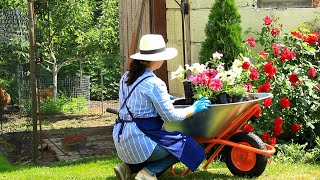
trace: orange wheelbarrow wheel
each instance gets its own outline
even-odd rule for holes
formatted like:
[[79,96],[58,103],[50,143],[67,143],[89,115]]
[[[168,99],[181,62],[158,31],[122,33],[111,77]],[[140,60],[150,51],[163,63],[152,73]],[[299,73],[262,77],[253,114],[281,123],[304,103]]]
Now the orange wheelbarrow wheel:
[[[236,176],[240,176],[257,177],[261,175],[265,169],[267,164],[267,159],[268,161],[267,155],[263,155],[257,154],[248,150],[241,149],[236,147],[226,146],[225,156],[225,162],[229,170]],[[267,150],[262,140],[258,136],[253,133],[240,132],[233,135],[229,140],[230,141],[249,146],[263,150]]]

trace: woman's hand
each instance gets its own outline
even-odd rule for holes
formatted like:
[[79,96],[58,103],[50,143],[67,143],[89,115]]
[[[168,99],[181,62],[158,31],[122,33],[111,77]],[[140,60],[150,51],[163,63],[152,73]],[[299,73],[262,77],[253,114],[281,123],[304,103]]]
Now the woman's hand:
[[211,104],[210,100],[206,97],[202,97],[204,98],[199,99],[194,102],[192,106],[194,109],[194,114],[207,109],[209,108],[207,106]]

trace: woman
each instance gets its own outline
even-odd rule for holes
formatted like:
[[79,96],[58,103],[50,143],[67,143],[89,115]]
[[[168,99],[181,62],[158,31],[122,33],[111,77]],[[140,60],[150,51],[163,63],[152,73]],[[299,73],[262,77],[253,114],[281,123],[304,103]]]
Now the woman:
[[179,132],[168,132],[161,129],[164,121],[169,121],[173,122],[182,121],[187,118],[198,112],[206,109],[210,102],[207,98],[197,100],[192,106],[181,109],[175,109],[168,93],[165,83],[154,74],[153,71],[159,69],[165,60],[173,59],[177,54],[176,48],[166,48],[165,41],[161,35],[147,34],[142,37],[140,41],[140,52],[130,56],[133,60],[130,65],[130,71],[124,74],[120,81],[118,118],[113,130],[113,137],[118,156],[124,163],[117,165],[114,169],[118,179],[123,180],[130,179],[130,175],[138,172],[135,179],[140,180],[155,179],[159,176],[175,163],[180,161],[186,165],[194,172],[205,157],[205,153],[198,143],[188,136]]

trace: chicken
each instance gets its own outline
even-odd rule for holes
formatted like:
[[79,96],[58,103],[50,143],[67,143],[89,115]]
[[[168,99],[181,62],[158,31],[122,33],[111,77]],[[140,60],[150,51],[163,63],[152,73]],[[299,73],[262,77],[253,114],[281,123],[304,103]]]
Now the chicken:
[[2,111],[6,109],[7,105],[11,102],[11,98],[10,96],[6,91],[6,89],[5,91],[0,83],[0,111]]
[[38,88],[36,92],[38,97],[39,95],[40,97],[40,99],[44,99],[45,101],[49,96],[49,98],[53,98],[54,90],[54,86],[52,85],[48,86],[48,87],[44,89],[39,89],[38,91]]

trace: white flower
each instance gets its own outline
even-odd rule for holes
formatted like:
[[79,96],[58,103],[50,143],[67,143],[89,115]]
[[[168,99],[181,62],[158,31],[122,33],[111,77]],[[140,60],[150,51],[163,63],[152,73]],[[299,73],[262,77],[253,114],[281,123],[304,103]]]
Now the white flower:
[[250,59],[247,57],[243,57],[243,61],[245,62],[249,62],[250,64]]
[[195,74],[202,73],[206,68],[207,67],[203,64],[195,63],[191,66],[190,66],[187,64],[185,65],[187,70],[190,70],[192,75],[197,75]]
[[184,80],[185,69],[180,65],[179,65],[178,69],[175,71],[171,72],[171,80],[176,79],[176,78],[182,81]]
[[243,70],[243,68],[241,67],[233,67],[232,70],[232,76],[236,77],[241,75],[241,74]]
[[221,63],[217,68],[217,71],[220,72],[224,71],[225,69],[225,63]]
[[224,55],[217,52],[216,52],[212,54],[212,58],[215,59],[221,59],[223,56]]
[[232,69],[234,67],[241,67],[242,66],[242,62],[238,59],[235,59],[232,65]]

